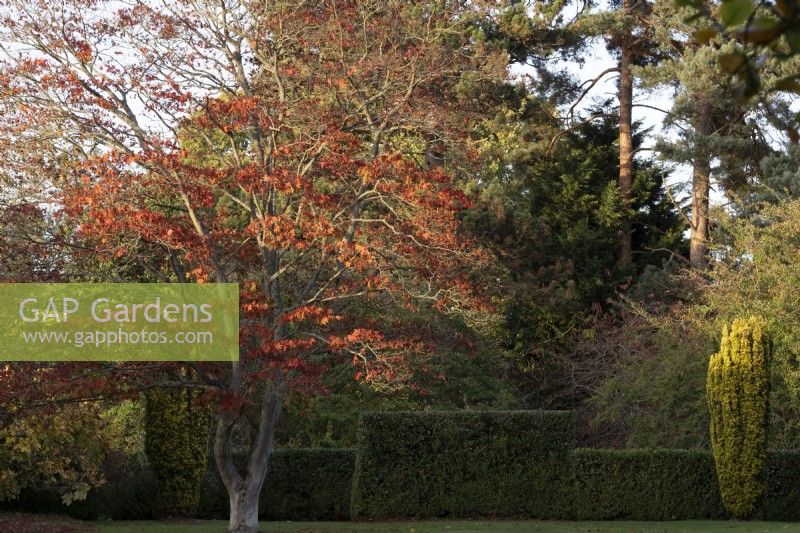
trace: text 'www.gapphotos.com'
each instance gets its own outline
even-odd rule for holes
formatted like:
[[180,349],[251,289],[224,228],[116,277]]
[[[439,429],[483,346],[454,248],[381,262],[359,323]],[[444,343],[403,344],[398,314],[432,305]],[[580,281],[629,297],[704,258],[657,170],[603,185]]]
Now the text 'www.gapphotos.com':
[[96,347],[126,344],[188,344],[195,345],[212,344],[214,339],[213,332],[207,331],[193,331],[169,333],[161,331],[148,331],[144,330],[131,332],[120,330],[116,331],[90,331],[68,332],[44,331],[22,332],[23,341],[27,344],[54,344],[71,345],[81,348],[85,346],[92,346]]

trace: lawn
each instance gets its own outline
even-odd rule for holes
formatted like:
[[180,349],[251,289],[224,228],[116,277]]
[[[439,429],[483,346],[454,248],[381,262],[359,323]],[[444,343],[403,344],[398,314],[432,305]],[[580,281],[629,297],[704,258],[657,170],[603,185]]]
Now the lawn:
[[[511,533],[523,532],[584,533],[685,532],[800,532],[800,523],[712,521],[640,522],[567,522],[545,521],[448,521],[435,521],[364,523],[332,522],[262,522],[262,531],[281,533],[350,533],[375,532],[398,533],[470,533],[474,532]],[[83,522],[62,517],[37,516],[14,514],[0,515],[0,531],[11,531],[20,533],[225,533],[226,521],[175,521]]]
[[[352,533],[370,532],[393,533],[466,533],[481,532],[504,533],[620,533],[653,532],[800,532],[800,523],[757,522],[743,523],[723,521],[634,522],[564,522],[542,521],[422,521],[418,522],[363,523],[307,522],[288,523],[284,522],[264,522],[261,530],[277,533]],[[103,533],[147,533],[151,532],[180,533],[224,533],[226,524],[222,522],[201,522],[194,524],[176,524],[130,522],[103,526],[98,530]]]

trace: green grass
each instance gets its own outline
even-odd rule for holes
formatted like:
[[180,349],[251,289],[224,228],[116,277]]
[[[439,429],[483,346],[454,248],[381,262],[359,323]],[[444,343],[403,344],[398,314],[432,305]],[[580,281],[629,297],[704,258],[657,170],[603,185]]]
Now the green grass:
[[[479,532],[508,533],[528,532],[537,533],[617,533],[662,532],[800,532],[800,523],[705,521],[651,522],[568,522],[538,521],[422,521],[418,522],[363,523],[333,522],[262,522],[262,531],[278,533],[360,533],[369,532],[394,533],[467,533]],[[226,522],[199,521],[192,523],[135,522],[100,524],[97,531],[106,533],[224,533]]]
[[[261,531],[279,533],[359,533],[373,532],[388,533],[516,533],[589,533],[722,532],[795,532],[800,533],[800,523],[712,521],[640,522],[567,522],[545,521],[486,521],[443,520],[439,521],[408,521],[368,523],[332,522],[262,522]],[[0,515],[0,531],[29,532],[86,533],[225,533],[227,524],[223,521],[160,521],[83,522],[60,516],[45,516],[10,513]]]

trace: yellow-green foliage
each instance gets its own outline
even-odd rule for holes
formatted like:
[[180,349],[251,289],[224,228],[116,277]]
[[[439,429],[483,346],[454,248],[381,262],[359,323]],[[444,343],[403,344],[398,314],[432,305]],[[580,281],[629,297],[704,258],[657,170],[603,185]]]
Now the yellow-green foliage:
[[211,413],[209,407],[197,405],[197,391],[185,388],[155,389],[147,393],[145,419],[145,452],[158,478],[160,506],[163,513],[174,516],[192,515],[201,497],[203,480],[207,465]]
[[5,413],[6,418],[0,430],[0,501],[18,498],[22,490],[34,488],[56,490],[60,493],[62,502],[69,505],[74,501],[86,499],[89,489],[104,484],[102,464],[111,445],[107,429],[109,424],[100,416],[100,406],[89,402],[62,406],[51,412],[39,412],[16,415],[10,410]]
[[734,321],[730,328],[724,327],[720,351],[712,356],[709,363],[707,386],[707,396],[710,418],[710,434],[722,499],[729,512],[737,518],[748,518],[754,511],[766,488],[763,472],[767,450],[767,432],[769,404],[769,371],[772,352],[772,344],[763,320],[753,317]]

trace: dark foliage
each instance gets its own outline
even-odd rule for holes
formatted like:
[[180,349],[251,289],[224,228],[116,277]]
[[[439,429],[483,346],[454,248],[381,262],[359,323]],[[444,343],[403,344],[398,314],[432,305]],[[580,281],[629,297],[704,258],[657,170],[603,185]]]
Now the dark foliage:
[[568,455],[574,444],[574,416],[571,412],[541,411],[464,411],[460,412],[374,412],[363,415],[353,492],[353,515],[360,518],[419,517],[468,517],[473,516],[551,518],[567,518],[570,513],[571,488]]

